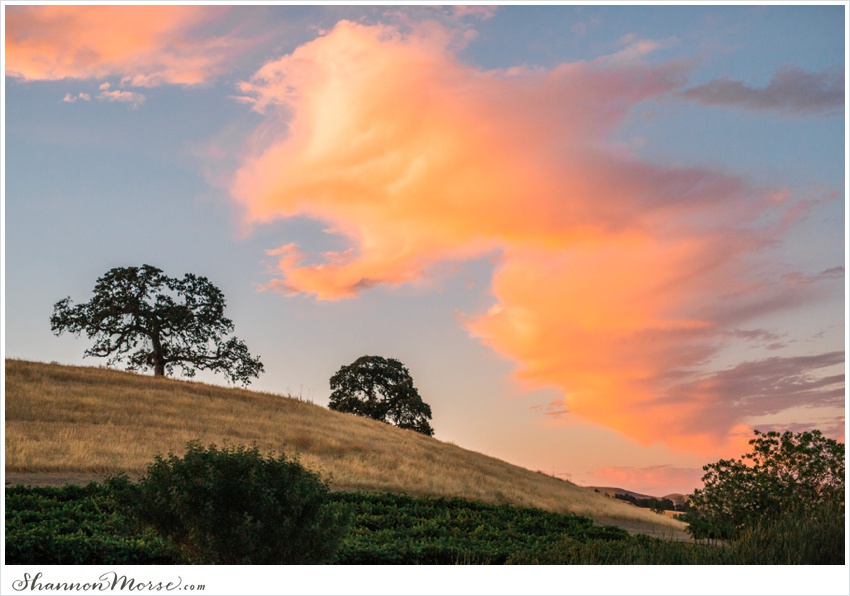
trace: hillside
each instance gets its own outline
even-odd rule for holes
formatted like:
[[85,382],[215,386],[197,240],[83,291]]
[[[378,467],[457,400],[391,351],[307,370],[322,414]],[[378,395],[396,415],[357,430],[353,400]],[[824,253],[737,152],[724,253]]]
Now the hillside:
[[197,439],[205,444],[256,445],[263,450],[297,455],[302,464],[323,474],[335,489],[367,490],[424,495],[456,496],[496,503],[506,503],[585,515],[629,529],[659,536],[687,539],[683,524],[570,483],[412,432],[283,396],[172,379],[162,379],[105,369],[5,360],[6,483],[84,482],[106,473],[140,474],[156,454],[182,453],[187,442]]

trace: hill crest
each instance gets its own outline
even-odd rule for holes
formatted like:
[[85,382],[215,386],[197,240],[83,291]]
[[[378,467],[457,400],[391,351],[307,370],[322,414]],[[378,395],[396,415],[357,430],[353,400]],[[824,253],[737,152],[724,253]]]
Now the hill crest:
[[684,504],[688,496],[680,493],[671,493],[663,496],[649,495],[617,487],[586,487],[612,497],[616,495],[624,495],[633,497],[637,499],[657,499],[659,500],[668,499],[676,505]]

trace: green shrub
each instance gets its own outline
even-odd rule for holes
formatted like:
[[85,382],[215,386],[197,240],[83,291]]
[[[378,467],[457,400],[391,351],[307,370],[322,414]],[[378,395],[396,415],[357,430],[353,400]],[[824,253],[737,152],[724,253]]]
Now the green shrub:
[[138,483],[132,483],[124,476],[109,478],[107,483],[126,515],[140,526],[150,528],[167,540],[179,554],[182,562],[201,564],[310,564],[332,562],[348,526],[347,511],[331,502],[329,488],[319,475],[308,470],[295,460],[284,457],[263,457],[256,447],[218,448],[214,445],[204,448],[197,442],[190,442],[184,456],[157,456]]

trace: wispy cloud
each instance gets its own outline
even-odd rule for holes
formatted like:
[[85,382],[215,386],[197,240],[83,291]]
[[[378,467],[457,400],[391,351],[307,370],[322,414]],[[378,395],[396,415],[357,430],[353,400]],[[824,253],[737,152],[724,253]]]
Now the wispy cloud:
[[[452,50],[453,33],[431,23],[404,34],[394,27],[341,22],[329,33],[266,65],[240,87],[243,98],[265,117],[230,184],[231,195],[243,206],[246,220],[255,224],[299,215],[317,219],[349,242],[347,249],[311,256],[292,243],[274,249],[279,275],[268,287],[290,294],[310,294],[323,301],[350,298],[371,287],[416,282],[432,274],[438,262],[498,254],[492,289],[494,304],[488,312],[461,318],[471,335],[518,363],[517,376],[532,385],[562,388],[568,412],[647,443],[662,440],[682,449],[709,451],[724,443],[737,449],[747,430],[742,418],[758,410],[755,403],[773,398],[762,391],[752,395],[753,405],[719,414],[724,404],[743,396],[694,391],[687,401],[671,394],[713,374],[706,368],[722,344],[756,318],[815,300],[836,278],[836,272],[818,274],[812,283],[799,283],[765,257],[793,220],[797,204],[785,189],[757,188],[744,178],[706,168],[647,163],[604,141],[637,103],[669,94],[684,85],[687,66],[680,62],[652,65],[639,59],[656,46],[633,40],[629,52],[586,62],[565,63],[551,69],[528,68],[482,71],[459,62]],[[814,382],[807,390],[829,399],[833,388]],[[751,390],[721,376],[723,391]],[[735,340],[763,342],[773,330]]]
[[73,95],[67,92],[63,99],[63,102],[69,103],[73,103],[77,101],[77,100],[88,101],[92,100],[90,94],[81,92],[76,95]]
[[569,411],[566,407],[562,399],[557,399],[559,400],[552,401],[544,405],[540,405],[532,406],[531,409],[535,411],[541,412],[545,415],[553,419],[559,419],[568,415]]
[[811,430],[815,428],[821,431],[825,437],[831,438],[839,442],[844,443],[845,439],[845,416],[836,416],[827,418],[823,417],[818,418],[814,422],[760,425],[760,430],[766,432],[772,430],[780,432],[787,432],[798,433]]
[[760,111],[776,111],[789,116],[813,116],[828,117],[842,114],[845,106],[845,82],[843,70],[830,70],[818,73],[809,72],[795,67],[785,67],[777,72],[767,86],[761,88],[749,86],[742,82],[721,78],[678,92],[679,97],[709,106],[721,106]]
[[134,109],[145,102],[146,97],[139,93],[120,89],[112,90],[110,83],[104,83],[99,86],[100,92],[97,96],[98,100],[112,102],[129,103]]
[[98,99],[110,102],[115,102],[128,103],[133,107],[137,107],[143,103],[146,99],[144,95],[134,92],[122,90],[114,90],[110,91],[103,91],[97,95]]
[[161,84],[195,85],[203,83],[224,71],[227,57],[238,47],[230,38],[209,36],[197,32],[197,28],[219,15],[226,9],[201,6],[54,6],[6,6],[6,75],[25,80],[94,79],[116,76],[133,86],[153,86]]
[[486,20],[492,18],[496,13],[498,9],[498,6],[475,5],[455,5],[453,8],[454,14],[460,16],[470,16]]
[[[844,402],[844,380],[843,365],[846,357],[843,352],[831,352],[809,356],[775,357],[757,361],[744,362],[736,366],[693,381],[670,388],[666,402],[678,406],[686,406],[690,403],[700,403],[702,412],[728,420],[773,414],[792,407],[819,407],[832,406],[840,409]],[[712,419],[704,419],[699,424],[713,425]],[[819,373],[823,369],[829,372]]]

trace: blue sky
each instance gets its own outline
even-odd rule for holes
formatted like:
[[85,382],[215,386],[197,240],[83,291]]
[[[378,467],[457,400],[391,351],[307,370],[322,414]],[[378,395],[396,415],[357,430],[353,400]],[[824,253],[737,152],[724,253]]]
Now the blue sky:
[[[751,428],[816,428],[843,438],[845,346],[845,6],[507,6],[469,11],[431,6],[301,6],[209,7],[169,20],[120,54],[110,38],[85,40],[86,19],[53,20],[46,8],[5,5],[5,356],[98,366],[82,356],[88,340],[52,336],[48,320],[56,300],[86,301],[97,278],[112,267],[151,264],[174,276],[203,274],[224,291],[238,336],[264,361],[266,372],[251,387],[327,403],[329,377],[364,353],[399,358],[410,370],[423,398],[433,409],[436,438],[588,485],[618,484],[659,495],[694,488],[703,463],[738,454]],[[404,103],[427,92],[446,99],[415,108],[455,143],[442,156],[457,155],[462,165],[440,164],[437,175],[466,167],[477,176],[499,164],[527,164],[529,194],[504,192],[474,218],[462,205],[433,216],[415,192],[393,197],[399,210],[378,199],[393,172],[362,180],[363,216],[314,172],[307,150],[323,122],[354,133],[402,123]],[[622,251],[627,231],[647,254],[636,288],[660,289],[659,269],[670,267],[670,280],[686,280],[620,321],[636,303],[610,294],[631,291],[635,268],[591,250]],[[368,79],[340,84],[340,110],[357,115],[349,121],[308,98],[327,98],[327,55],[344,68],[362,69]],[[366,104],[382,105],[381,87],[415,58],[430,66],[411,76],[410,94],[373,114]],[[322,159],[371,169],[374,157],[339,153],[344,142],[323,150]],[[372,240],[391,248],[399,235],[411,250],[400,264],[370,250]],[[679,326],[663,341],[627,349],[659,324]],[[589,354],[606,348],[616,358],[641,360],[630,373]],[[283,267],[269,251],[294,244],[302,261]],[[595,332],[592,282],[611,313]],[[345,260],[334,279],[316,268],[330,251]],[[697,197],[699,208],[672,216],[657,201],[678,205],[686,197]],[[38,31],[64,32],[64,47],[36,40]],[[81,59],[55,68],[38,67],[71,50]],[[342,281],[364,269],[370,282],[353,290]],[[632,199],[629,184],[607,186],[625,176],[644,176]],[[516,326],[520,311],[536,331],[532,342]],[[571,225],[598,234],[573,245]],[[607,278],[592,277],[594,261],[613,265]],[[287,76],[257,77],[264,65],[278,65]],[[573,184],[585,194],[559,196],[551,188]],[[305,168],[275,162],[275,149]],[[712,248],[729,247],[727,258],[711,260]],[[584,293],[573,295],[571,287],[592,276]],[[109,17],[117,32],[134,19]],[[450,237],[428,232],[450,222]],[[362,64],[344,51],[355,47],[363,52]],[[569,350],[586,338],[588,355]],[[312,191],[293,197],[295,182]],[[499,140],[491,157],[485,139]],[[526,293],[516,285],[527,274]]]

